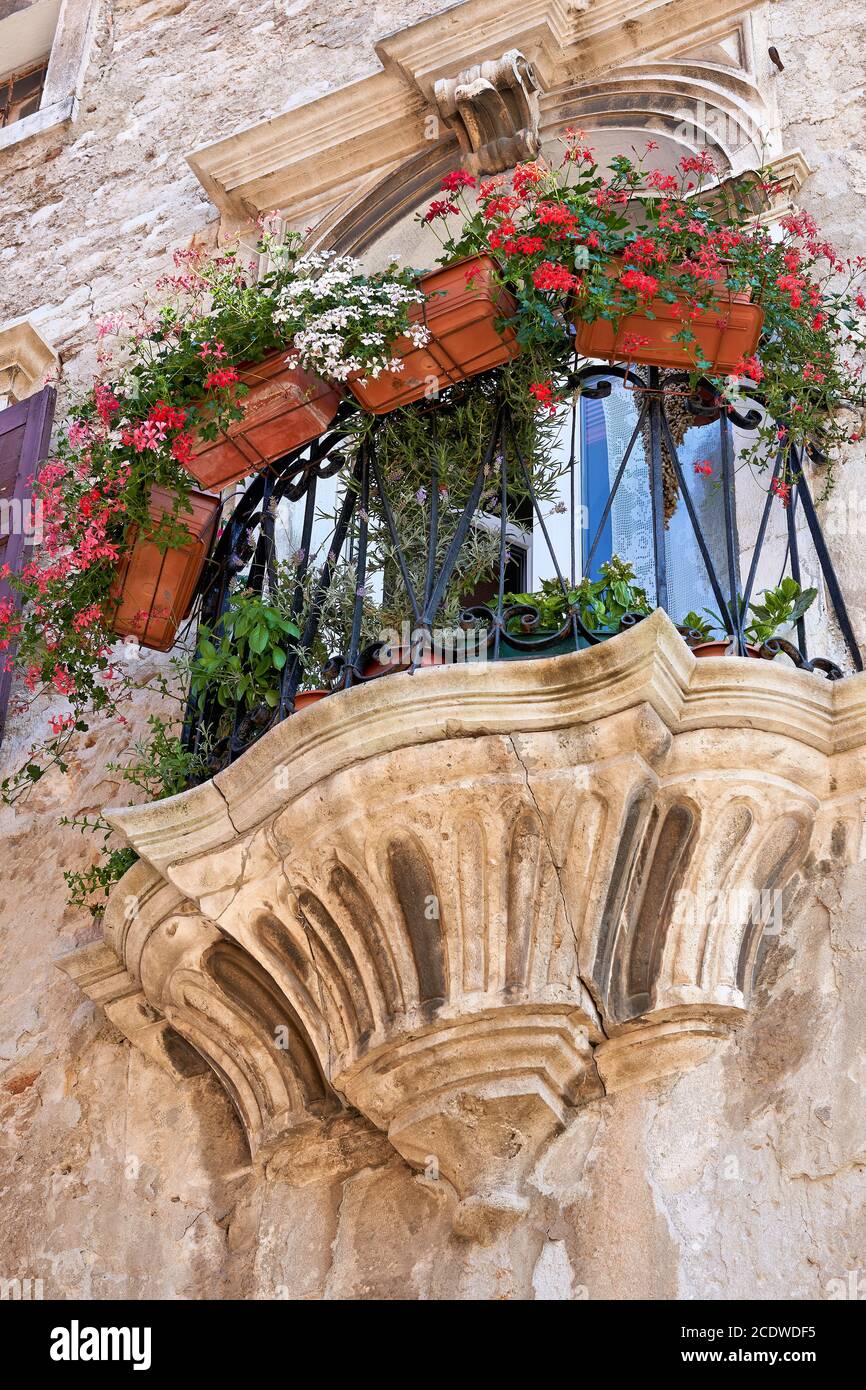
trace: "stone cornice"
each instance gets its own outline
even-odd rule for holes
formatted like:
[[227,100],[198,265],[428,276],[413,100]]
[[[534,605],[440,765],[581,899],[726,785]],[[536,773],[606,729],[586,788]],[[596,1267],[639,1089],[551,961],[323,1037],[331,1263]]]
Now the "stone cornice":
[[[277,726],[217,778],[183,794],[148,805],[108,809],[107,818],[149,862],[161,870],[232,843],[333,772],[385,752],[458,737],[563,729],[602,718],[645,704],[651,707],[672,733],[724,728],[758,731],[781,736],[787,744],[841,757],[832,773],[838,793],[866,783],[866,749],[866,675],[856,675],[835,683],[792,669],[788,663],[728,658],[696,660],[661,609],[634,629],[589,650],[545,662],[476,663],[425,670],[342,692]],[[829,766],[804,757],[798,772],[804,787],[824,796],[829,792]],[[273,769],[283,769],[278,786]]]
[[23,400],[41,389],[45,382],[46,376],[56,371],[58,366],[58,355],[27,318],[19,318],[0,326],[0,398],[7,397],[14,401]]
[[[381,69],[310,102],[192,151],[187,160],[213,201],[231,222],[280,208],[295,225],[308,225],[376,171],[381,177],[437,143],[429,123],[436,110],[434,85],[473,65],[501,58],[508,50],[519,49],[533,65],[543,92],[572,87],[619,64],[633,64],[643,55],[704,33],[707,9],[696,0],[670,0],[662,4],[633,4],[626,0],[586,0],[572,5],[559,0],[505,0],[465,0],[374,45]],[[755,9],[754,0],[720,0],[713,13],[713,27]]]

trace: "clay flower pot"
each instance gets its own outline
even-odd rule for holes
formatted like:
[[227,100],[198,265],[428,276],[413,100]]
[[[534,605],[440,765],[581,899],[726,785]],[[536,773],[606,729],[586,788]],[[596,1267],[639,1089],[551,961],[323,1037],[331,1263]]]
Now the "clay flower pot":
[[321,700],[327,697],[332,693],[329,690],[317,689],[316,690],[298,691],[294,698],[294,711],[296,713]]
[[215,440],[205,440],[198,436],[192,461],[184,466],[203,487],[218,490],[244,478],[285,454],[317,437],[327,429],[336,414],[340,398],[338,391],[318,377],[286,363],[286,351],[281,349],[258,362],[239,369],[239,380],[250,389],[240,404],[245,414]]
[[511,317],[517,308],[511,295],[495,282],[495,263],[490,256],[482,255],[461,260],[421,277],[420,286],[430,298],[422,305],[412,305],[408,313],[413,322],[425,322],[432,335],[425,348],[417,348],[405,337],[396,340],[392,351],[404,361],[401,373],[383,372],[378,378],[366,377],[361,373],[351,376],[348,385],[361,405],[373,414],[382,414],[415,401],[455,383],[504,363],[521,351],[512,330],[501,332],[495,326],[499,319]]
[[[741,359],[752,356],[757,348],[764,321],[764,310],[750,302],[749,294],[728,292],[724,276],[718,276],[719,298],[688,323],[696,341],[687,345],[673,340],[684,326],[678,314],[686,295],[671,304],[660,298],[653,299],[647,307],[653,318],[640,311],[628,314],[617,323],[604,319],[590,323],[574,319],[577,350],[586,357],[682,370],[694,370],[697,352],[711,364],[703,370],[716,375],[730,374]],[[619,274],[621,263],[615,263],[609,270],[612,277]],[[635,349],[629,342],[635,338],[647,340]]]
[[[362,672],[365,677],[376,676],[389,672],[408,670],[412,663],[412,655],[411,646],[404,646],[399,649],[399,660],[386,661],[380,660],[378,654],[366,658],[362,656]],[[446,658],[442,652],[437,652],[431,647],[427,647],[422,652],[417,664],[419,668],[442,664],[446,664]]]
[[[727,656],[731,638],[721,640],[711,641],[698,644],[690,649],[695,656],[701,658],[706,657]],[[752,644],[746,644],[746,650],[749,657],[760,659],[760,648]]]
[[[214,536],[220,507],[219,498],[192,490],[189,497],[192,513],[181,512],[177,520],[189,530],[189,541],[183,546],[162,551],[155,541],[138,535],[135,527],[127,533],[126,548],[108,599],[106,615],[112,630],[119,636],[135,636],[143,646],[160,651],[169,651],[174,643],[178,627],[189,612],[197,585]],[[150,518],[155,523],[173,511],[174,494],[164,487],[153,486],[149,501]]]

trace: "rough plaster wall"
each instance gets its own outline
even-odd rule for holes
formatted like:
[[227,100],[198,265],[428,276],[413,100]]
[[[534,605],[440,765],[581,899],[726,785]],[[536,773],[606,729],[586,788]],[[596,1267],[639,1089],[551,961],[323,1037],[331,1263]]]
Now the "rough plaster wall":
[[[845,257],[864,253],[862,208],[866,194],[866,16],[862,7],[839,2],[824,6],[809,5],[805,0],[776,0],[768,6],[770,39],[778,49],[786,68],[774,80],[786,148],[800,147],[813,171],[798,199]],[[866,451],[862,442],[849,448],[827,529],[834,542],[832,555],[855,622],[862,628],[866,612],[866,567],[862,564],[866,543]],[[853,427],[864,434],[862,420]]]
[[[266,1178],[250,1169],[241,1130],[222,1088],[207,1075],[177,1085],[125,1042],[52,963],[99,932],[81,914],[65,909],[61,868],[81,866],[88,852],[79,836],[57,828],[57,816],[118,798],[104,764],[121,751],[126,735],[115,727],[82,748],[70,779],[44,783],[26,813],[2,813],[4,868],[0,902],[0,1101],[4,1133],[0,1179],[0,1276],[43,1278],[46,1296],[500,1298],[826,1296],[828,1280],[866,1269],[866,1121],[863,1114],[864,927],[862,869],[824,874],[767,951],[752,1017],[713,1062],[689,1075],[593,1102],[543,1159],[530,1218],[510,1237],[487,1249],[464,1245],[449,1234],[453,1198],[444,1186],[414,1174],[365,1126]],[[69,377],[83,375],[92,363],[95,318],[122,305],[164,269],[168,249],[215,228],[211,209],[182,157],[193,146],[369,70],[372,39],[438,8],[431,4],[246,4],[233,9],[204,0],[101,6],[97,43],[77,127],[0,154],[0,320],[31,312],[61,352]],[[866,39],[851,7],[786,0],[770,7],[771,34],[787,66],[776,82],[789,147],[800,144],[816,171],[801,198],[843,247],[857,227],[866,185],[863,78]],[[836,549],[857,618],[866,610],[862,539]],[[860,487],[862,457],[845,486]]]
[[184,158],[192,149],[292,105],[300,105],[377,67],[372,42],[442,7],[422,0],[396,0],[369,6],[346,0],[258,0],[227,6],[214,0],[100,0],[94,52],[85,83],[81,110],[75,128],[27,141],[0,156],[0,320],[30,313],[74,376],[92,363],[94,319],[126,305],[165,270],[168,251],[215,226],[215,212]]

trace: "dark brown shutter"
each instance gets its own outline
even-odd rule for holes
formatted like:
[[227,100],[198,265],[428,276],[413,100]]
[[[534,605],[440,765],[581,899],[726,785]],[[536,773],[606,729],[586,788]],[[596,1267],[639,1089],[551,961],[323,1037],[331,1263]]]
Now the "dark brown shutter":
[[[46,386],[40,393],[0,411],[0,500],[7,502],[0,516],[0,566],[7,564],[13,573],[20,572],[25,559],[25,551],[32,538],[32,516],[28,508],[38,464],[47,455],[56,397],[54,389]],[[3,732],[11,684],[11,674],[4,669],[12,651],[0,652],[0,740]],[[12,597],[17,604],[18,598],[8,582],[0,580],[0,598]]]

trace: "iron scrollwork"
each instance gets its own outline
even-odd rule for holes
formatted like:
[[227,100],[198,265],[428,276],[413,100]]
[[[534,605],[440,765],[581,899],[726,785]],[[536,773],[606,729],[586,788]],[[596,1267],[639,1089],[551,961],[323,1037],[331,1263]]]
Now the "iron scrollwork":
[[[230,734],[212,738],[223,714],[211,698],[201,707],[189,698],[183,737],[191,751],[210,745],[211,772],[233,760],[271,725],[292,714],[303,677],[303,657],[318,640],[323,606],[349,543],[355,598],[344,650],[328,657],[321,671],[332,690],[369,682],[397,671],[413,672],[424,658],[421,639],[430,635],[464,542],[479,519],[490,473],[499,480],[497,593],[494,600],[468,604],[459,617],[462,629],[473,630],[488,656],[538,657],[566,645],[593,647],[615,635],[613,629],[588,627],[570,593],[578,576],[574,542],[567,577],[550,537],[543,510],[506,407],[499,404],[491,437],[442,562],[436,560],[439,536],[438,475],[431,476],[427,574],[421,587],[412,580],[386,477],[377,454],[375,428],[356,437],[352,423],[353,408],[344,402],[330,431],[254,476],[235,505],[208,561],[200,590],[200,620],[209,631],[217,630],[239,580],[253,592],[264,593],[275,581],[274,515],[280,499],[303,504],[300,545],[295,558],[296,589],[292,609],[303,629],[287,654],[277,707],[235,711]],[[642,432],[648,431],[647,472],[656,602],[668,609],[662,455],[669,460],[727,636],[730,654],[747,655],[745,619],[767,533],[772,491],[768,488],[745,584],[740,588],[740,555],[734,494],[734,452],[731,429],[755,430],[762,417],[758,409],[739,410],[722,400],[709,380],[694,385],[687,372],[661,375],[657,368],[591,364],[575,370],[566,381],[573,394],[569,471],[576,469],[576,423],[581,399],[606,400],[617,383],[635,394],[638,415],[579,570],[589,573],[631,457]],[[384,660],[383,643],[362,640],[362,620],[368,568],[370,499],[375,495],[380,519],[389,537],[414,624],[413,650]],[[724,565],[718,570],[687,482],[665,405],[673,391],[699,426],[719,429],[724,510]],[[535,606],[505,601],[511,479],[531,505],[536,541],[547,551],[563,598],[564,616],[555,632],[545,628]],[[800,508],[853,666],[863,669],[859,650],[805,476],[803,459],[781,438],[770,477],[778,478],[784,466],[795,479],[787,509],[788,555],[792,577],[799,582],[801,573],[796,517]],[[318,482],[339,475],[346,478],[327,557],[314,577],[308,573]],[[838,681],[844,672],[830,659],[809,656],[802,618],[794,641],[776,636],[760,648],[763,659],[786,656],[798,669]],[[418,415],[435,428],[436,409],[449,409],[447,398],[439,407],[419,402]],[[700,631],[678,626],[690,648],[708,640]],[[645,615],[626,611],[615,631],[635,626]]]

